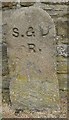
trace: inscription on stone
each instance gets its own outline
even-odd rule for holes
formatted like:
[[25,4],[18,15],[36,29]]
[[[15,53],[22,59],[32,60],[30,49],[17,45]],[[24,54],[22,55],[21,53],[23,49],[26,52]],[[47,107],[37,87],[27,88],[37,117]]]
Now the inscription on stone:
[[[36,37],[35,32],[33,28],[34,27],[29,27],[25,34],[26,36],[31,37],[33,36]],[[29,51],[33,50],[33,52],[37,52],[36,51],[35,49],[37,49],[35,47],[37,46],[35,44],[31,43],[27,43],[29,50]],[[19,29],[17,28],[13,28],[13,33],[11,34],[15,37],[19,37],[20,36]],[[40,29],[41,36],[46,36],[49,32],[49,28],[45,28],[48,30],[44,31],[43,28],[42,29],[40,25],[39,29]],[[21,34],[21,37],[24,37],[24,34]],[[41,51],[41,49],[38,50]]]
[[12,104],[12,107],[15,109],[20,109],[39,110],[44,110],[49,107],[50,108],[56,109],[58,108],[59,100],[58,80],[57,78],[56,71],[55,47],[54,43],[55,44],[54,36],[56,35],[54,23],[50,16],[48,15],[49,14],[40,8],[30,7],[29,8],[19,9],[15,11],[15,12],[11,14],[11,18],[9,18],[7,25],[7,31],[6,40],[8,48],[7,49],[8,54],[9,58],[8,60],[10,77],[10,96]]

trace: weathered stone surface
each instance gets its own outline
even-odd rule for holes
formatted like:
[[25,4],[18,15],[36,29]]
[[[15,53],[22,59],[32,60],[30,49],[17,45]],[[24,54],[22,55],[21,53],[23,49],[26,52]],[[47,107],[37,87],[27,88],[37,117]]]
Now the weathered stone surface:
[[2,89],[2,99],[3,103],[6,103],[11,104],[10,95],[10,91],[7,89]]
[[69,45],[63,44],[59,44],[61,45],[57,45],[57,55],[60,55],[67,58],[68,56],[69,58]]
[[25,7],[32,6],[35,2],[35,0],[20,0],[20,5],[23,6],[27,6]]
[[58,19],[57,30],[57,34],[61,36],[67,37],[67,30],[68,26],[67,25],[67,21],[63,22],[64,21],[59,21]]
[[47,2],[58,3],[63,3],[64,1],[64,3],[69,1],[69,0],[39,0],[42,2]]
[[2,89],[9,89],[10,81],[8,78],[10,77],[8,76],[6,76],[6,75],[2,77]]
[[8,69],[8,65],[7,52],[7,48],[6,44],[2,44],[2,74],[3,76],[8,75],[9,71]]
[[69,79],[69,75],[65,74],[59,74],[58,78],[59,82],[59,88],[62,90],[67,90],[67,80]]
[[55,51],[55,47],[54,42],[55,44],[54,36],[56,35],[54,23],[50,16],[46,12],[39,8],[33,7],[29,7],[31,8],[26,8],[17,10],[13,13],[7,23],[7,33],[6,40],[8,48],[8,54],[9,58],[8,60],[9,64],[10,76],[10,95],[13,108],[17,109],[21,109],[38,110],[42,110],[48,108],[48,107],[51,108],[57,109],[59,104],[59,96],[58,85],[58,81],[56,73],[56,66]]
[[0,43],[0,90],[2,87],[2,47]]
[[[21,0],[23,2],[27,2],[25,1],[29,2],[27,1],[32,2],[30,1],[42,2],[48,2],[57,3],[58,2],[59,3],[68,2],[69,0],[27,0],[29,1],[25,0]],[[18,0],[1,0],[4,2],[15,2],[20,1]]]
[[15,3],[19,0],[2,0],[1,2],[9,3],[10,2],[15,2]]
[[2,10],[15,8],[17,6],[17,2],[13,2],[9,1],[11,2],[2,2]]
[[68,72],[67,69],[67,62],[58,62],[57,65],[57,71],[60,71],[60,73],[63,72]]
[[66,57],[60,56],[62,55],[58,55],[56,59],[57,59],[57,62],[67,62],[67,61]]

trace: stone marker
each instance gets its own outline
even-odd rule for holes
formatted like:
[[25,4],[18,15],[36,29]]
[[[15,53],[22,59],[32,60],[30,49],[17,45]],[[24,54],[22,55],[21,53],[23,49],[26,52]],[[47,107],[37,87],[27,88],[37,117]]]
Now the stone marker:
[[10,96],[12,104],[12,106],[14,109],[35,110],[45,110],[48,108],[55,109],[53,110],[58,109],[59,103],[59,98],[58,81],[56,73],[56,63],[55,50],[56,52],[55,46],[55,42],[54,37],[56,34],[54,23],[50,16],[45,11],[40,8],[32,7],[28,7],[30,8],[24,8],[16,10],[15,12],[11,14],[11,16],[7,21],[7,31],[6,40],[8,48],[7,50],[9,59],[8,60],[10,76]]

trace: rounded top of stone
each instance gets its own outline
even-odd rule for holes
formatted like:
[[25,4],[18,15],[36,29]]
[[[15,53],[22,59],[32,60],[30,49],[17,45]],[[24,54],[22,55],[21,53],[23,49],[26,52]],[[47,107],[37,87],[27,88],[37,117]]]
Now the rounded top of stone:
[[[13,28],[13,27],[20,30],[19,31],[22,31],[20,32],[20,36],[19,37],[20,37],[20,39],[24,39],[24,38],[26,39],[25,41],[27,40],[28,41],[27,39],[30,39],[30,36],[31,36],[31,38],[33,37],[33,39],[35,39],[36,42],[38,39],[39,41],[45,41],[45,43],[48,41],[49,46],[51,46],[53,44],[53,42],[55,42],[54,36],[56,36],[55,25],[54,25],[54,22],[53,19],[51,17],[47,12],[40,8],[37,8],[37,7],[29,7],[28,9],[26,6],[25,8],[17,9],[15,10],[16,11],[11,14],[10,19],[9,18],[6,20],[6,23],[7,23],[7,29],[9,30],[7,31],[7,37],[11,38],[12,36],[10,37],[10,32],[12,32],[12,29],[11,28]],[[27,34],[26,31],[29,29],[29,31],[31,31],[31,28],[33,30],[34,29],[35,30],[35,33],[36,35],[35,35],[36,37],[34,37],[34,33],[32,37],[30,32],[27,33],[31,35],[26,35]],[[9,42],[10,41],[12,42],[11,44],[14,43],[14,40],[12,39],[12,41],[8,39],[7,40]],[[26,33],[25,35],[21,33]],[[21,36],[23,36],[24,35],[24,37],[23,38]],[[28,38],[27,36],[29,36]],[[13,18],[15,18],[13,19]],[[34,27],[32,28],[32,27]],[[9,32],[9,31],[11,31]],[[42,39],[44,39],[42,40]],[[49,34],[48,33],[49,33]],[[11,34],[12,35],[12,34]],[[18,38],[19,39],[19,38]],[[32,39],[31,39],[32,40]],[[13,41],[13,42],[12,41]]]
[[[21,19],[21,17],[19,17],[20,16],[24,17],[26,16],[32,19],[31,16],[33,16],[34,18],[37,18],[37,20],[39,20],[39,18],[37,16],[39,16],[41,18],[42,15],[45,18],[46,17],[45,21],[46,20],[46,22],[51,23],[51,25],[54,25],[54,22],[53,19],[51,17],[47,12],[40,8],[38,8],[34,6],[32,6],[28,8],[21,8],[21,9],[16,9],[15,12],[12,13],[9,20],[8,21],[11,20],[14,17],[14,20],[12,20],[12,22],[10,24],[12,24],[13,21],[15,20],[16,21],[16,20],[19,17],[19,19]],[[22,13],[20,14],[20,13]],[[15,17],[14,16],[15,16]],[[7,22],[7,21],[6,21]],[[43,22],[43,21],[42,21]]]

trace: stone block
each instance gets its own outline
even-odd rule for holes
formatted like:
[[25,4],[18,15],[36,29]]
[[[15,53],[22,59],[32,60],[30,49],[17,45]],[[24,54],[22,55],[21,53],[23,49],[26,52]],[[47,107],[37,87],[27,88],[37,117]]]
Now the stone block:
[[66,62],[67,64],[67,58],[66,58],[62,56],[58,55],[56,58],[57,62]]
[[2,89],[9,89],[10,84],[10,80],[8,75],[6,75],[2,77]]
[[68,66],[67,62],[58,62],[57,65],[57,71],[59,71],[60,73],[64,73],[62,72],[68,73],[67,66]]
[[58,20],[57,27],[57,35],[60,36],[67,37],[67,33],[68,27],[67,21],[63,22],[62,20]]
[[35,0],[20,0],[20,5],[26,7],[31,6],[37,1]]
[[14,8],[12,7],[17,5],[17,2],[12,2],[14,1],[10,2],[12,1],[6,2],[7,1],[3,2],[2,3],[2,8]]
[[68,80],[69,76],[66,74],[60,74],[58,75],[59,85],[59,89],[62,90],[68,90],[67,87]]
[[10,15],[10,19],[9,17],[6,22],[7,24],[7,30],[6,41],[8,48],[7,46],[8,64],[9,68],[10,84],[10,96],[12,104],[12,108],[14,109],[41,110],[46,110],[47,108],[54,109],[58,110],[59,102],[59,92],[58,81],[56,71],[56,56],[54,55],[56,51],[55,42],[54,36],[56,36],[56,32],[54,23],[52,19],[47,12],[46,12],[40,8],[34,7],[31,7],[27,8],[17,9]]
[[8,67],[8,63],[7,52],[7,48],[6,44],[2,44],[2,74],[3,76],[8,75],[9,71]]

